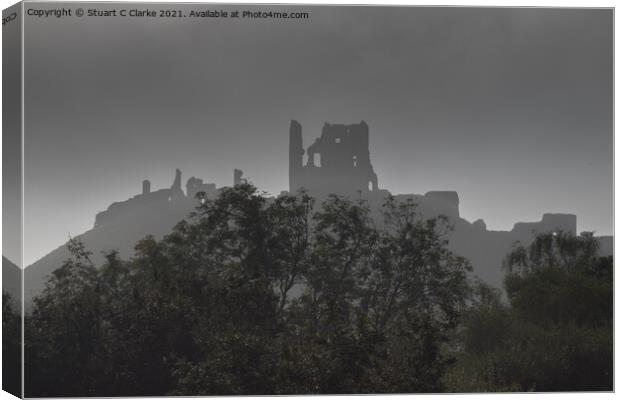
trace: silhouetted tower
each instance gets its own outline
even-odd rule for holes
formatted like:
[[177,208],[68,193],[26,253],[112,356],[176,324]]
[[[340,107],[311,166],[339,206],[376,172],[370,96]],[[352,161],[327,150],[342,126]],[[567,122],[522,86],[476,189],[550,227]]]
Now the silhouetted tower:
[[[332,124],[326,123],[323,127],[321,135],[304,151],[302,140],[301,126],[298,122],[293,120],[290,125],[289,138],[289,192],[293,193],[303,187],[315,195],[324,195],[332,193],[345,194],[367,193],[379,190],[377,176],[370,161],[369,144],[369,127],[363,120],[358,124]],[[307,154],[307,163],[303,164],[303,154]]]
[[180,170],[178,169],[176,169],[175,174],[175,178],[172,185],[171,189],[174,191],[180,191],[181,189],[181,180],[182,174]]
[[150,193],[151,185],[150,181],[148,180],[143,180],[142,185],[142,194],[145,195]]
[[182,172],[178,169],[176,169],[175,174],[175,178],[171,187],[170,196],[170,200],[174,200],[177,198],[181,198],[185,196],[181,186]]
[[243,171],[238,169],[234,169],[234,173],[233,180],[234,186],[241,184],[246,184],[248,179],[242,178],[243,174]]
[[289,132],[289,192],[292,193],[299,189],[300,176],[303,172],[303,158],[304,152],[302,134],[302,126],[295,120],[291,120]]

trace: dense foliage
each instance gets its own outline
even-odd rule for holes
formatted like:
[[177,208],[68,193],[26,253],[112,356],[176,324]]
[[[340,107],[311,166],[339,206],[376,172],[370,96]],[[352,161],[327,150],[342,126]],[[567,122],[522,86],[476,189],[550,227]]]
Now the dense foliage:
[[460,337],[461,349],[458,362],[447,375],[448,387],[454,391],[613,391],[613,257],[597,257],[597,241],[591,235],[585,233],[577,237],[560,232],[539,235],[529,247],[519,246],[507,256],[505,264],[507,269],[505,284],[509,305],[501,303],[499,293],[483,285],[478,288],[478,304],[466,312]]
[[[510,304],[506,306],[490,288],[470,286],[467,261],[447,251],[445,235],[449,227],[444,219],[421,220],[412,202],[388,199],[379,217],[374,218],[366,203],[333,196],[318,206],[305,194],[267,199],[248,184],[224,189],[216,199],[205,199],[195,213],[161,241],[148,237],[136,244],[136,256],[125,261],[112,251],[102,266],[93,265],[90,254],[79,241],[70,240],[71,259],[54,272],[26,320],[26,396],[85,396],[361,393],[428,392],[483,390],[542,390],[562,387],[560,366],[576,376],[580,368],[588,369],[575,388],[610,385],[611,375],[594,375],[610,367],[611,307],[607,302],[611,292],[611,260],[584,256],[581,245],[593,238],[574,238],[576,248],[568,252],[581,272],[575,276],[562,263],[551,267],[560,271],[546,284],[547,259],[520,249],[510,256],[507,289]],[[567,313],[574,290],[588,302]],[[536,369],[519,358],[538,352]],[[558,248],[558,259],[564,262],[565,248]],[[549,303],[549,289],[555,295]]]
[[21,322],[21,317],[17,309],[19,305],[14,300],[8,293],[3,293],[2,298],[2,389],[20,398],[22,392],[21,383],[22,361],[21,346]]

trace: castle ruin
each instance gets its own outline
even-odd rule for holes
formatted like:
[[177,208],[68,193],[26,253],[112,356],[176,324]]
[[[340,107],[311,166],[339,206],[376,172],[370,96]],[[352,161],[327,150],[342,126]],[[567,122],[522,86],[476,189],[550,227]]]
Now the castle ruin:
[[[305,150],[303,146],[302,128],[298,121],[292,120],[290,124],[289,135],[289,193],[295,193],[302,188],[317,196],[325,195],[330,193],[349,194],[378,192],[378,178],[370,161],[368,125],[363,121],[358,124],[330,124],[326,123],[323,127],[321,136]],[[304,154],[308,155],[304,165]]]
[[[289,141],[289,193],[293,194],[305,187],[313,197],[323,197],[331,193],[348,196],[362,196],[374,209],[378,209],[390,192],[384,189],[379,189],[377,176],[370,161],[368,125],[363,121],[358,124],[325,124],[320,137],[305,150],[303,146],[302,126],[295,120],[290,122]],[[197,193],[203,193],[208,198],[215,198],[222,188],[194,177],[187,180],[185,192],[182,187],[182,173],[176,169],[172,185],[165,188],[153,190],[149,180],[143,180],[140,193],[126,200],[113,203],[105,210],[96,215],[94,227],[77,237],[90,249],[97,250],[93,256],[97,262],[104,262],[101,250],[117,249],[123,257],[133,257],[135,249],[133,245],[148,234],[161,238],[190,213],[198,204]],[[488,230],[482,218],[472,223],[461,217],[459,210],[459,197],[456,191],[431,191],[424,194],[394,194],[396,200],[412,200],[418,205],[417,212],[423,218],[431,218],[441,215],[448,217],[453,229],[449,236],[449,250],[467,258],[473,264],[475,273],[484,281],[496,287],[502,287],[504,273],[500,266],[503,259],[515,242],[530,243],[538,232],[563,231],[575,235],[577,231],[576,216],[571,214],[544,214],[540,221],[516,223],[510,231]],[[25,296],[30,300],[44,289],[45,277],[70,256],[65,245],[61,246],[26,269],[25,278],[29,289]],[[598,237],[602,255],[613,255],[613,236]],[[249,182],[240,170],[234,169],[232,186]]]
[[97,214],[95,218],[95,227],[114,223],[120,219],[138,219],[143,218],[147,219],[157,218],[164,214],[172,213],[173,217],[182,219],[196,204],[196,197],[199,192],[210,198],[217,195],[218,189],[214,183],[204,183],[202,179],[191,177],[187,180],[185,192],[182,188],[182,170],[176,169],[174,179],[170,187],[151,191],[151,183],[148,179],[142,180],[142,192],[127,200],[113,203],[104,211]]

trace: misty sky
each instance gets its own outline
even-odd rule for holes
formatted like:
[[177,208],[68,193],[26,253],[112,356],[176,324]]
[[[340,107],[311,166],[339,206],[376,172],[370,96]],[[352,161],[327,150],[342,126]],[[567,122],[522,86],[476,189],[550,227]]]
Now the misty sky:
[[[395,193],[424,193],[430,190],[458,190],[462,217],[472,221],[483,217],[489,229],[509,230],[517,221],[538,221],[545,212],[576,213],[579,230],[594,230],[599,234],[612,234],[612,10],[437,8],[223,6],[213,5],[172,5],[170,9],[259,9],[308,11],[309,20],[250,20],[106,18],[26,18],[25,25],[25,262],[26,266],[66,241],[68,234],[78,234],[92,227],[96,213],[141,191],[141,179],[151,179],[153,190],[171,186],[175,167],[184,171],[183,184],[192,175],[221,186],[232,184],[233,168],[240,168],[260,188],[275,194],[288,188],[288,126],[291,118],[303,125],[304,147],[315,141],[324,123],[357,123],[364,119],[370,127],[371,160],[379,178],[379,186]],[[51,3],[35,6],[40,9],[60,7]]]

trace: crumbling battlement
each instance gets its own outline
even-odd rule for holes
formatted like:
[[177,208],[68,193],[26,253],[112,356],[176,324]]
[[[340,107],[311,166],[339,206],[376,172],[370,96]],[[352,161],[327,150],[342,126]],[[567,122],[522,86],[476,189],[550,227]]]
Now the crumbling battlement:
[[[334,193],[347,194],[365,193],[379,191],[377,175],[374,170],[370,161],[368,125],[363,121],[358,124],[345,125],[341,124],[325,124],[318,139],[304,151],[301,125],[293,119],[290,124],[289,137],[289,191],[293,194],[303,188],[307,190],[312,194],[318,196]],[[304,165],[304,154],[308,155]]]
[[534,233],[551,232],[557,232],[561,231],[573,235],[577,235],[577,219],[576,215],[572,214],[548,213],[544,213],[541,222],[520,222],[515,224],[512,231],[518,234],[525,235]]
[[216,194],[219,190],[214,183],[203,183],[202,179],[190,177],[186,184],[186,191],[184,192],[181,186],[182,178],[182,172],[176,168],[174,180],[170,188],[151,191],[151,182],[147,180],[142,181],[142,192],[125,201],[112,203],[106,210],[97,214],[95,218],[95,227],[112,222],[120,218],[135,218],[144,217],[144,213],[161,212],[165,212],[170,209],[189,210],[195,205],[196,199],[196,195],[200,192],[205,193],[208,197]]

